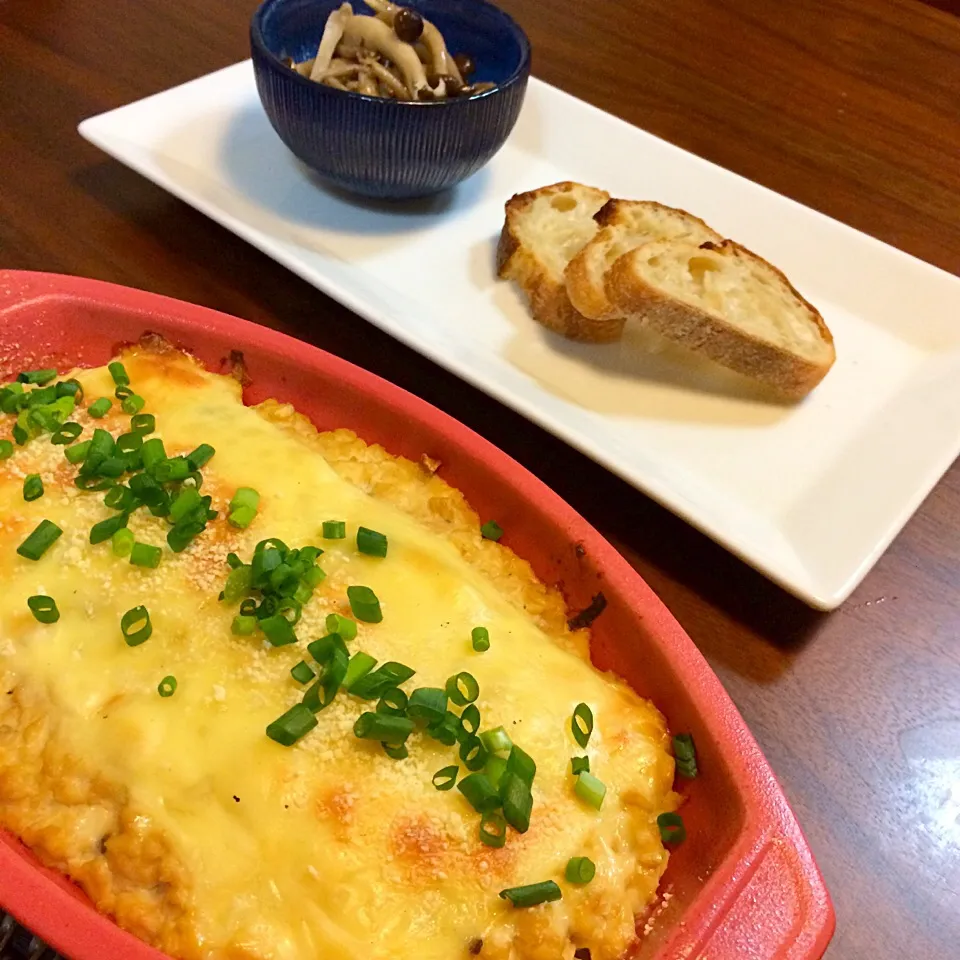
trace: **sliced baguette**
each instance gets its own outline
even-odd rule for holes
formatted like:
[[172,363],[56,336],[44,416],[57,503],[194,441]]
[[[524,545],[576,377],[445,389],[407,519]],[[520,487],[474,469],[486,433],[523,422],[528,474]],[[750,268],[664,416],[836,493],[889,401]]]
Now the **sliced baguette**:
[[611,199],[594,216],[600,228],[597,234],[572,258],[565,271],[565,282],[571,303],[585,318],[622,324],[622,315],[607,296],[604,279],[607,270],[624,254],[647,243],[659,240],[677,240],[698,245],[708,241],[721,242],[723,238],[700,219],[684,211],[651,201],[635,201]]
[[497,257],[498,273],[501,278],[514,280],[526,295],[532,316],[544,326],[572,340],[596,341],[620,337],[619,329],[612,337],[605,329],[594,330],[594,322],[577,311],[570,302],[564,282],[564,271],[571,258],[596,234],[598,227],[593,215],[609,200],[609,193],[574,182],[563,182],[513,196],[505,205],[505,221],[498,245]]
[[606,274],[606,293],[615,307],[669,339],[694,350],[727,367],[769,385],[786,399],[799,400],[811,391],[828,372],[835,360],[833,338],[819,313],[791,285],[779,270],[733,241],[707,242],[699,246],[673,241],[651,242],[620,257]]

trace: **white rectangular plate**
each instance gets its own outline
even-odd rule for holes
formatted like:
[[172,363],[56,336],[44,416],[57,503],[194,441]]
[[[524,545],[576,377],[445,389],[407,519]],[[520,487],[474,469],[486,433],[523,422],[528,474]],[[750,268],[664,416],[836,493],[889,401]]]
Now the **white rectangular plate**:
[[[813,606],[832,610],[857,585],[960,451],[960,280],[642,131],[534,79],[515,132],[490,165],[445,197],[392,207],[352,201],[325,191],[282,145],[260,106],[249,61],[83,122],[79,132],[97,146],[217,221],[395,337],[532,419],[649,494]],[[776,264],[821,311],[836,340],[838,362],[819,388],[797,408],[763,402],[723,373],[679,362],[670,352],[650,352],[631,325],[619,345],[577,345],[552,335],[531,321],[516,290],[495,277],[494,252],[506,201],[512,194],[566,179],[603,187],[615,196],[650,199],[685,208]]]

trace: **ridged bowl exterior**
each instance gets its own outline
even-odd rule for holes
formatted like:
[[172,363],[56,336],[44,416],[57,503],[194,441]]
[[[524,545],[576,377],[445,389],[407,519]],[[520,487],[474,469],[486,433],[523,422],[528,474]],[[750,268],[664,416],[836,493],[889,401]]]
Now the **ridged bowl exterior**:
[[382,200],[429,196],[451,187],[481,169],[503,145],[517,121],[530,73],[530,48],[523,31],[506,14],[484,0],[413,0],[409,4],[438,26],[452,53],[470,52],[479,67],[470,80],[497,82],[497,88],[476,97],[429,103],[395,101],[337,90],[303,78],[281,62],[284,56],[300,60],[314,56],[328,14],[339,6],[338,0],[265,0],[254,16],[251,25],[251,48],[258,92],[270,122],[287,147],[325,181],[348,192]]

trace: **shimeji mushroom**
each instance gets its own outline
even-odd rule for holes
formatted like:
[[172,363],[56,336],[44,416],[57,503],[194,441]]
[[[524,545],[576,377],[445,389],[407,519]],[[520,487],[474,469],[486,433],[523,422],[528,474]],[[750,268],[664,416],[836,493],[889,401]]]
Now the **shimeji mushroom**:
[[309,78],[315,81],[322,81],[325,72],[331,64],[339,44],[343,36],[345,27],[353,16],[352,6],[348,3],[343,3],[338,9],[330,14],[326,22],[324,30]]
[[[429,21],[423,18],[423,32],[415,41],[424,44],[429,59],[426,61],[432,72],[438,75],[452,77],[458,86],[463,86],[463,78],[453,58],[449,52],[440,31]],[[401,11],[408,9],[387,0],[367,0],[367,5],[377,12],[377,16],[392,27],[397,16]]]

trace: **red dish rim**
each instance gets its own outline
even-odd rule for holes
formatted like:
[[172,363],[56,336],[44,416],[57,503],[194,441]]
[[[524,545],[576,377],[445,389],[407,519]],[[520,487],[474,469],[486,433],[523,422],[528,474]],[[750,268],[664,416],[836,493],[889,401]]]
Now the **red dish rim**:
[[[581,545],[603,575],[605,593],[641,613],[646,634],[685,685],[726,764],[744,810],[741,831],[680,922],[656,951],[656,960],[682,956],[729,960],[745,957],[784,960],[812,960],[822,955],[836,925],[832,904],[805,839],[770,768],[722,685],[688,636],[640,576],[598,532],[534,475],[467,427],[404,390],[348,362],[279,332],[212,310],[149,293],[92,280],[41,273],[0,271],[0,321],[9,310],[64,298],[131,313],[169,325],[185,337],[191,328],[236,344],[252,355],[259,350],[288,358],[292,368],[308,365],[422,425],[448,445],[481,459],[488,469]],[[53,873],[40,867],[17,841],[0,832],[0,905],[71,960],[102,960],[105,956],[136,960],[160,960],[164,955],[124,932],[80,898]],[[786,888],[791,904],[779,902]]]

